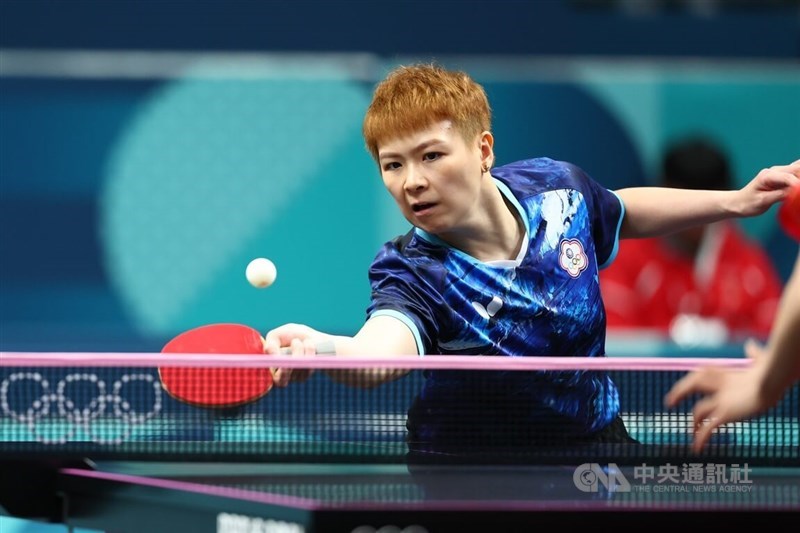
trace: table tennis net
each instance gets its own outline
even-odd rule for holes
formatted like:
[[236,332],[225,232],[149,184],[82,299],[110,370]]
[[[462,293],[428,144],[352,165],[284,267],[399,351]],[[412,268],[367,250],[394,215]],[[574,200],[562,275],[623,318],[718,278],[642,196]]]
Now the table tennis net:
[[700,365],[743,366],[746,361],[670,359],[453,357],[397,358],[272,358],[269,366],[311,373],[307,379],[272,389],[261,397],[238,406],[209,408],[178,401],[163,386],[158,367],[184,369],[192,387],[207,391],[233,386],[207,377],[197,381],[197,368],[256,368],[253,356],[167,356],[151,354],[4,354],[0,371],[0,452],[10,457],[86,457],[97,459],[362,462],[367,461],[578,463],[588,461],[613,461],[619,464],[664,460],[742,461],[752,465],[800,466],[800,388],[791,388],[777,406],[761,416],[721,427],[701,454],[691,452],[694,396],[674,409],[664,408],[664,395],[681,376]]

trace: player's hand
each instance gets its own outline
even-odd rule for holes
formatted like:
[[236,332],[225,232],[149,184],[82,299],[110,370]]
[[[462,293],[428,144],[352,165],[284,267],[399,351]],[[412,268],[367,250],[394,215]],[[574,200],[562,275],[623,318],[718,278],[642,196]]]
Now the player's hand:
[[766,349],[764,345],[760,343],[753,339],[748,339],[744,345],[744,349],[746,357],[752,360],[756,361],[762,359],[766,354]]
[[[674,407],[689,396],[696,393],[702,394],[703,398],[697,402],[693,410],[694,434],[693,448],[697,453],[706,445],[714,430],[724,424],[734,421],[750,418],[766,410],[773,404],[773,400],[764,395],[763,378],[763,365],[756,362],[748,369],[729,369],[714,367],[707,367],[691,372],[675,384],[665,397],[665,404],[670,408]],[[755,350],[752,355],[757,358]],[[755,344],[751,349],[756,350]]]
[[[287,348],[292,356],[312,356],[316,354],[316,345],[325,335],[307,326],[299,324],[286,324],[267,332],[264,341],[264,353],[270,355],[277,355],[284,354]],[[272,369],[274,386],[284,387],[293,382],[305,381],[313,372],[309,369]]]
[[800,182],[800,159],[788,165],[774,166],[762,170],[744,187],[737,192],[737,210],[741,216],[754,216],[762,214],[773,205],[785,199],[788,195],[791,188]]

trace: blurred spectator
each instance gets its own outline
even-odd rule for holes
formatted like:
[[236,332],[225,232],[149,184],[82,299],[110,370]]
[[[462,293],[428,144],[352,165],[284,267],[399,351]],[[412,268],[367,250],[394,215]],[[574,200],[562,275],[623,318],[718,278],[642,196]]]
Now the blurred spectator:
[[[722,343],[730,339],[748,336],[766,337],[774,318],[782,287],[781,280],[769,258],[759,245],[746,237],[734,221],[724,221],[658,238],[621,241],[617,258],[610,267],[601,272],[601,285],[607,311],[609,334],[622,328],[649,328],[668,334],[678,343],[689,345]],[[662,162],[661,185],[666,187],[725,190],[733,187],[728,159],[720,148],[703,139],[687,139],[670,147]]]

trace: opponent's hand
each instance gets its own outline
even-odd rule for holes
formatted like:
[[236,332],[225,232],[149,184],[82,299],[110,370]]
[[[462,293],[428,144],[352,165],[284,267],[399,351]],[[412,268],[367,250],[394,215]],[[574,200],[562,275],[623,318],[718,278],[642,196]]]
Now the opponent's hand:
[[741,216],[754,216],[762,214],[774,204],[783,200],[787,197],[791,188],[800,182],[800,159],[788,165],[773,166],[762,170],[746,185],[740,190],[736,192],[737,198],[735,208]]
[[[764,387],[764,366],[757,359],[750,368],[744,369],[729,369],[714,367],[701,368],[690,373],[676,383],[664,398],[666,406],[672,408],[692,394],[699,393],[703,395],[693,408],[694,432],[693,448],[697,453],[706,445],[715,429],[727,423],[753,417],[765,411],[776,403],[776,399],[767,394]],[[751,342],[746,348],[750,356],[759,357],[761,350],[756,344]]]

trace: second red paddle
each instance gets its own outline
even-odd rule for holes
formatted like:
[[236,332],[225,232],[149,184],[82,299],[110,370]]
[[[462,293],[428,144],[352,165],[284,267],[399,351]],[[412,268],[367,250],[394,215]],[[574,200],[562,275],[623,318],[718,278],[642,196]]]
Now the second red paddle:
[[799,241],[800,241],[800,183],[791,189],[788,196],[781,205],[778,212],[778,219],[781,226],[788,235]]

